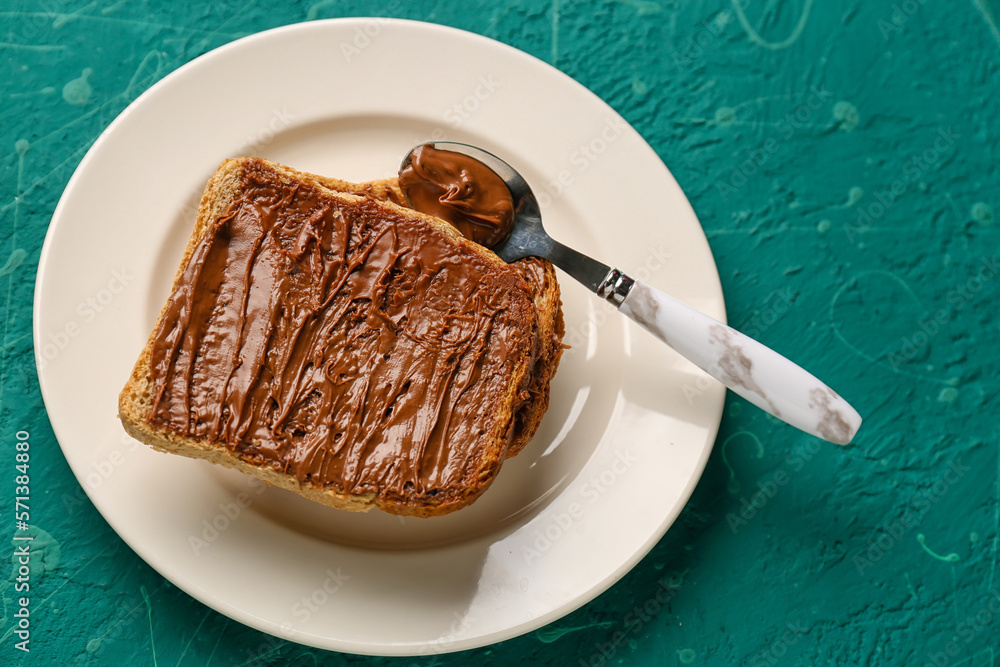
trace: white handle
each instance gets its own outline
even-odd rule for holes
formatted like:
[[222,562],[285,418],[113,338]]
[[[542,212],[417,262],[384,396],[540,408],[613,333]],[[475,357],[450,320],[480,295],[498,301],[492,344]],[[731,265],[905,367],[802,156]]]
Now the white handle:
[[807,433],[841,445],[850,443],[861,424],[861,417],[846,401],[808,372],[777,353],[756,341],[640,281],[635,281],[619,310],[695,364],[738,394],[762,409]]

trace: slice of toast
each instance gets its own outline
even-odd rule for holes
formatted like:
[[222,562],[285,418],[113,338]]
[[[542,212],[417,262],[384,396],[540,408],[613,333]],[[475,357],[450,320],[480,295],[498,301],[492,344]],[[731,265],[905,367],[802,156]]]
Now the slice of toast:
[[[534,356],[535,360],[521,407],[517,410],[515,433],[506,457],[511,457],[519,453],[535,434],[549,404],[550,385],[565,347],[562,342],[565,330],[559,288],[554,265],[547,260],[539,258],[525,258],[509,265],[526,281],[532,293],[538,318],[537,348]],[[410,207],[397,179],[393,178],[357,183],[321,176],[314,177],[332,190],[367,196],[397,204],[406,207]]]
[[231,467],[324,504],[350,510],[380,509],[399,515],[432,516],[449,513],[476,500],[495,478],[519,428],[518,414],[533,385],[540,322],[534,295],[516,270],[442,221],[377,198],[334,191],[316,177],[256,158],[226,160],[207,185],[194,228],[166,305],[119,398],[119,416],[128,433],[155,448]]

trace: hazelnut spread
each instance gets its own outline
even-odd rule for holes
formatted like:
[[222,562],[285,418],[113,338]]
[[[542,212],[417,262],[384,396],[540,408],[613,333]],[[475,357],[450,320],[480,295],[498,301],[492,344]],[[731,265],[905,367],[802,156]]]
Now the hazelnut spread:
[[483,448],[511,440],[510,418],[483,409],[511,391],[522,391],[535,345],[533,304],[522,279],[512,270],[474,252],[415,215],[407,215],[368,198],[337,195],[305,183],[287,183],[252,168],[242,192],[196,241],[159,321],[149,356],[154,395],[149,421],[180,436],[221,442],[243,460],[347,493],[402,499],[439,492],[485,472],[475,468]]
[[429,143],[413,150],[408,161],[399,172],[399,186],[414,209],[440,218],[454,225],[464,236],[486,247],[494,246],[508,236],[513,226],[513,202],[508,187],[498,175],[480,161],[457,152],[437,149]]

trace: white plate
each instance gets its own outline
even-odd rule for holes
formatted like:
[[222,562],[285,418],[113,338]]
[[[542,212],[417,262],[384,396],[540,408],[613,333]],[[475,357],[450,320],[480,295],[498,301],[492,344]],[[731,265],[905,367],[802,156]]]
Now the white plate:
[[540,432],[524,452],[506,464],[495,484],[476,505],[444,518],[424,520],[335,511],[199,461],[155,453],[125,436],[116,418],[116,399],[159,313],[190,229],[201,189],[221,159],[253,153],[302,169],[353,180],[390,176],[407,149],[428,138],[467,141],[495,152],[522,170],[541,200],[546,227],[555,237],[653,283],[720,320],[726,316],[718,276],[702,229],[682,192],[655,153],[611,108],[567,76],[526,54],[483,37],[435,25],[384,19],[348,19],[293,25],[238,40],[183,67],[140,96],[100,137],[75,172],[55,212],[41,256],[35,298],[35,348],[42,391],[55,433],[76,476],[110,525],[152,568],[200,601],[242,623],[299,643],[352,653],[410,656],[486,645],[538,628],[586,603],[618,580],[657,542],[678,515],[704,468],[720,419],[724,389],[567,278],[562,280],[568,344]]

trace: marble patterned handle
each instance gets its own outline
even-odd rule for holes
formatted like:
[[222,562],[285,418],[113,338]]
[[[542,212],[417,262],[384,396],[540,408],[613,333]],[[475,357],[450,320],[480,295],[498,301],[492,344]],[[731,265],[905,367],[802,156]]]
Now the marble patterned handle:
[[621,312],[738,394],[762,409],[807,433],[841,445],[850,443],[861,424],[861,417],[846,401],[808,372],[760,343],[640,281],[635,281],[619,308]]

